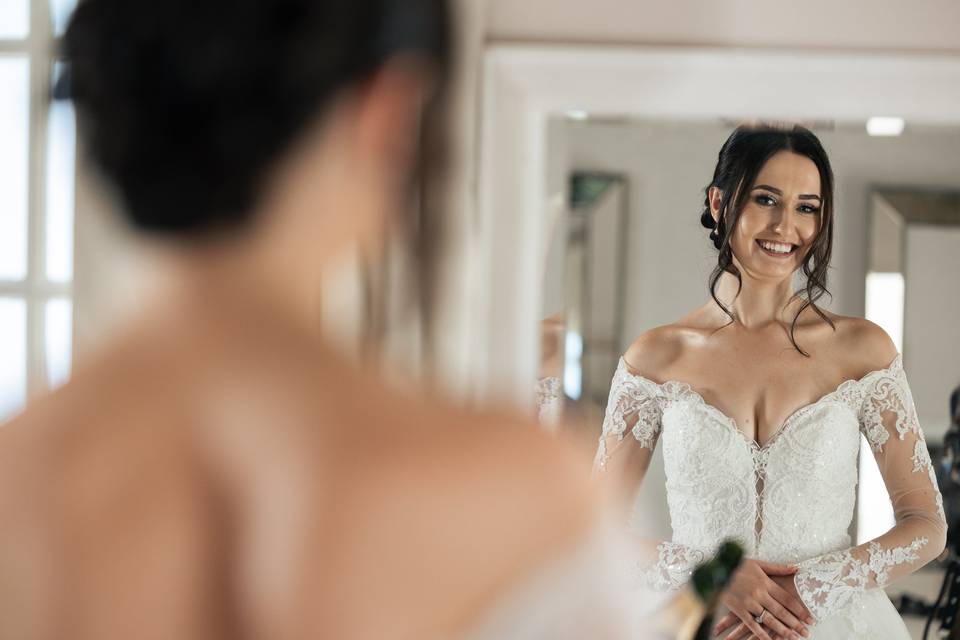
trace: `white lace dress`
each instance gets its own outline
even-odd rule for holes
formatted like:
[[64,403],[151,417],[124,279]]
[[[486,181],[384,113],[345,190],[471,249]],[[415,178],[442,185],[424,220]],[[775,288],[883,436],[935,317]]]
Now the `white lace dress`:
[[[801,597],[815,618],[811,639],[909,640],[908,631],[881,587],[898,577],[911,573],[938,555],[943,548],[946,529],[942,500],[902,365],[900,354],[888,367],[842,383],[834,391],[793,413],[762,448],[736,427],[736,422],[708,403],[688,384],[671,380],[660,384],[630,372],[622,358],[613,381],[594,468],[602,472],[626,437],[632,437],[649,453],[662,438],[668,502],[673,538],[656,546],[655,560],[639,567],[640,576],[650,587],[664,591],[676,590],[688,579],[693,568],[710,555],[721,541],[732,537],[744,545],[747,557],[800,566],[794,582]],[[860,434],[870,443],[894,506],[896,524],[888,532],[859,546],[852,546],[848,531],[854,513]]]

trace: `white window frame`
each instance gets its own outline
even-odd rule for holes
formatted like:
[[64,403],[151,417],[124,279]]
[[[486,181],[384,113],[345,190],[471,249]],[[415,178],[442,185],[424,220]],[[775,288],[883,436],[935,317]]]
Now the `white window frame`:
[[[24,300],[26,304],[26,355],[26,404],[49,389],[45,335],[46,303],[53,299],[66,299],[73,305],[73,281],[55,283],[47,278],[46,259],[46,225],[47,159],[51,82],[57,49],[49,0],[29,0],[29,35],[24,39],[0,39],[0,56],[27,56],[29,68],[29,114],[27,234],[27,273],[23,280],[0,279],[0,297]],[[76,211],[76,203],[74,199],[74,220]]]

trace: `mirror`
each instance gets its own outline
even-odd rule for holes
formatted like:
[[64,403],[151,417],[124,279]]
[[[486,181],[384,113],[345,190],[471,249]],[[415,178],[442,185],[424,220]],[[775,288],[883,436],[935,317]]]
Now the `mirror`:
[[543,393],[555,403],[561,398],[566,399],[544,415],[543,408],[550,405],[541,398],[541,422],[554,424],[562,417],[588,423],[601,422],[609,390],[609,376],[625,346],[621,341],[625,287],[625,259],[629,195],[627,179],[619,174],[593,172],[574,172],[569,176],[566,206],[556,222],[548,248],[543,301],[543,345],[541,353],[541,385],[551,385],[552,391]]
[[[618,117],[581,118],[562,113],[551,118],[547,148],[551,157],[546,185],[568,184],[568,208],[564,213],[565,229],[552,232],[544,281],[543,318],[562,310],[564,320],[563,391],[567,407],[576,407],[568,428],[598,433],[618,355],[643,331],[675,321],[708,300],[708,278],[717,254],[699,220],[705,185],[711,180],[718,151],[738,122],[727,118],[689,119]],[[871,136],[863,123],[812,119],[803,123],[820,138],[830,158],[835,176],[835,244],[827,284],[833,298],[821,298],[820,306],[843,315],[866,317],[887,330],[902,353],[918,413],[935,461],[940,459],[942,439],[950,424],[947,398],[960,381],[960,147],[960,126],[913,125],[897,136]],[[852,542],[863,542],[882,534],[894,523],[890,501],[872,454],[864,439],[859,455],[860,475],[856,514],[849,531]],[[672,534],[662,447],[658,445],[636,501],[632,528],[643,537],[669,540]],[[934,564],[889,588],[894,599],[905,593],[933,599],[943,574]],[[591,238],[605,222],[609,215],[609,256]],[[954,516],[949,485],[942,479],[949,517]],[[593,334],[591,327],[602,327],[603,335]]]

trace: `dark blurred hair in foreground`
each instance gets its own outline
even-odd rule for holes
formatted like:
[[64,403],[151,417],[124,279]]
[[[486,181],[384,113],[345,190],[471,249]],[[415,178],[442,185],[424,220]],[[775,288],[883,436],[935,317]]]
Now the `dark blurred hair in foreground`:
[[90,156],[121,192],[131,220],[142,229],[171,232],[193,231],[245,222],[254,207],[264,176],[300,133],[313,123],[339,92],[364,79],[393,54],[409,50],[425,54],[444,72],[448,61],[447,14],[442,0],[220,0],[147,2],[140,0],[81,0],[65,36],[64,51],[69,67],[69,95],[78,107]]
[[82,137],[90,158],[119,193],[126,217],[139,229],[170,236],[201,237],[215,231],[243,226],[254,212],[268,174],[302,133],[317,122],[338,95],[368,78],[392,56],[403,53],[421,54],[432,66],[440,87],[424,115],[419,162],[413,177],[410,214],[399,222],[413,257],[421,305],[429,309],[440,228],[438,168],[445,165],[445,123],[442,104],[450,60],[450,18],[446,0],[440,0],[81,0],[62,42],[68,70],[55,96],[72,99],[77,107]]

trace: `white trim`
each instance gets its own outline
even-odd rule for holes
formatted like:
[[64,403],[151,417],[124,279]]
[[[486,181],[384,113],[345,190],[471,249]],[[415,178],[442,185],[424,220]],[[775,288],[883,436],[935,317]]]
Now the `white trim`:
[[34,297],[42,298],[72,296],[72,283],[64,283],[46,282],[35,284],[28,283],[25,281],[18,282],[0,282],[0,297],[19,297],[23,298]]
[[539,347],[538,326],[541,290],[537,279],[548,201],[545,186],[547,118],[575,108],[593,115],[681,119],[754,118],[797,120],[864,121],[873,115],[896,115],[911,123],[960,126],[960,55],[878,54],[689,48],[492,45],[485,51],[478,194],[481,291],[473,301],[475,317],[482,319],[474,345],[481,394],[527,402],[532,399]]

